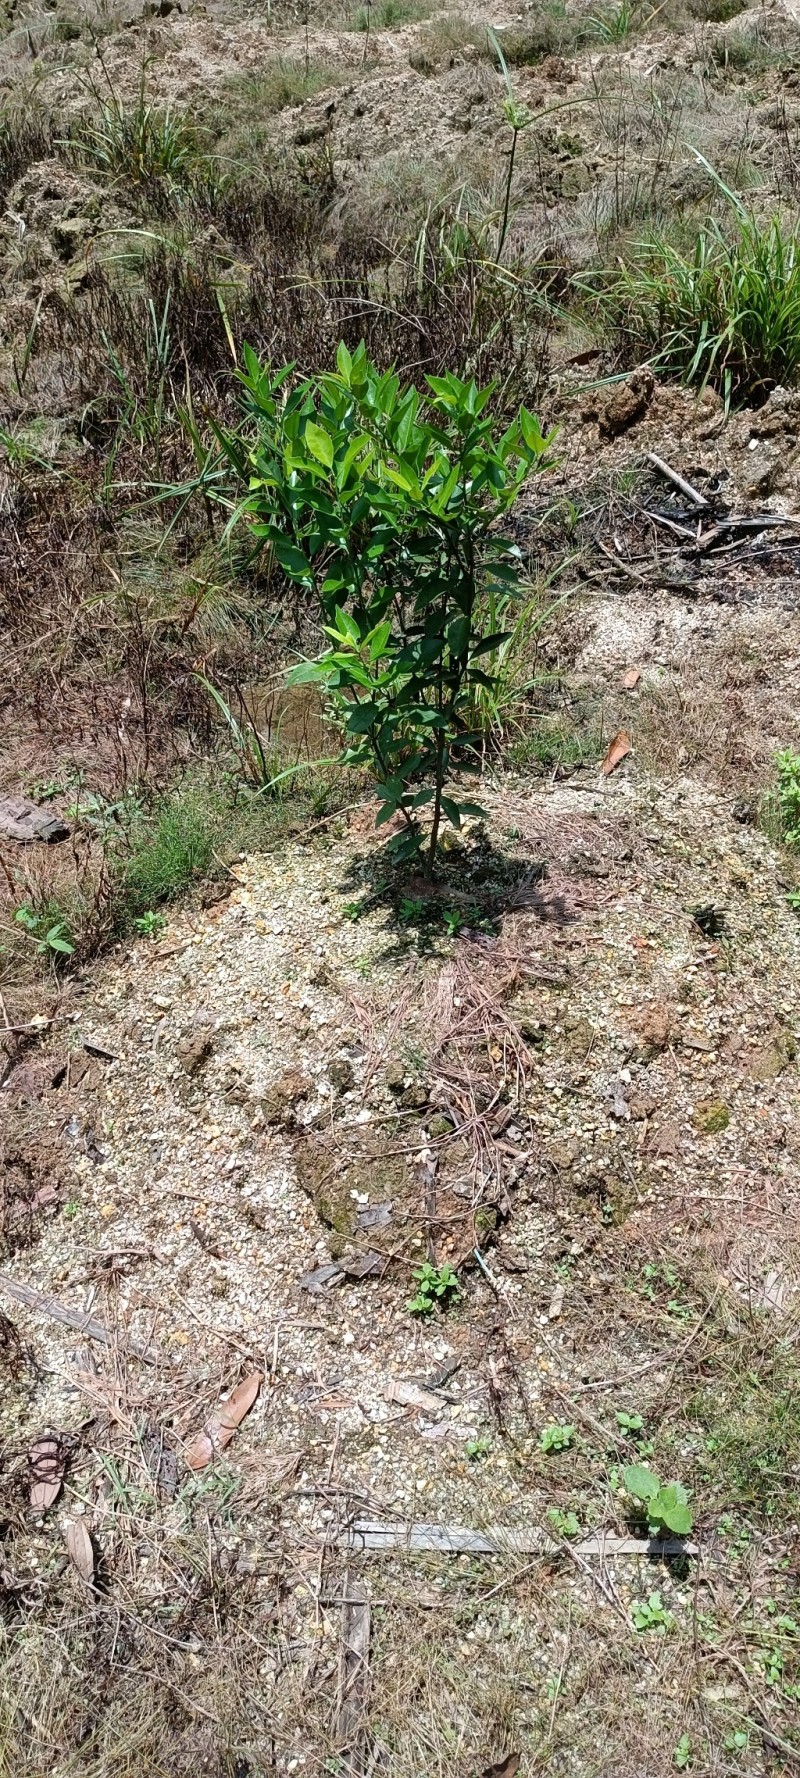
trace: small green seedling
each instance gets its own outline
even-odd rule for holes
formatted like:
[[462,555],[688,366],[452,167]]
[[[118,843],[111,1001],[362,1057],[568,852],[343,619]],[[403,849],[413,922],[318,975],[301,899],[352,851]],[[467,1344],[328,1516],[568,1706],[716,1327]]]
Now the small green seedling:
[[737,1753],[745,1752],[749,1746],[749,1733],[744,1730],[735,1730],[727,1735],[723,1741],[723,1745],[726,1751]]
[[643,1428],[643,1422],[642,1417],[638,1414],[629,1414],[623,1411],[617,1411],[615,1416],[617,1424],[622,1431],[633,1434],[637,1434],[641,1432]]
[[457,1275],[450,1265],[446,1263],[439,1268],[426,1261],[420,1266],[415,1268],[412,1275],[417,1284],[417,1292],[407,1305],[410,1312],[425,1317],[430,1316],[437,1307],[445,1307],[457,1300],[462,1294]]
[[692,1747],[690,1738],[687,1733],[683,1733],[680,1738],[675,1748],[673,1757],[675,1766],[682,1771],[692,1764]]
[[448,937],[456,937],[465,925],[465,916],[460,910],[456,909],[442,910],[442,917]]
[[471,1461],[481,1460],[489,1454],[492,1444],[491,1438],[487,1436],[479,1436],[467,1441],[465,1448],[467,1457]]
[[645,1509],[649,1529],[652,1536],[663,1535],[668,1531],[680,1536],[688,1535],[692,1528],[693,1519],[689,1508],[687,1491],[680,1483],[662,1484],[658,1476],[645,1465],[631,1465],[623,1469],[623,1481],[628,1494]]
[[539,1444],[541,1450],[548,1454],[562,1452],[570,1447],[574,1439],[575,1429],[573,1425],[565,1424],[550,1424],[543,1429],[540,1435]]
[[556,1507],[552,1507],[547,1510],[546,1516],[555,1534],[565,1539],[577,1537],[580,1533],[581,1527],[577,1517],[572,1511],[566,1511]]
[[354,901],[345,904],[342,910],[344,918],[352,922],[356,922],[360,917],[362,910],[361,903]]
[[36,913],[28,904],[23,904],[15,910],[14,919],[35,941],[37,950],[40,956],[69,957],[73,955],[75,948],[70,931],[65,922],[57,921],[48,925],[46,915]]
[[656,1591],[649,1595],[647,1600],[633,1601],[631,1605],[631,1615],[635,1629],[640,1632],[651,1631],[664,1635],[673,1622],[670,1614],[663,1606],[660,1592]]
[[160,937],[166,924],[166,918],[162,913],[152,910],[148,910],[141,915],[135,918],[134,923],[136,929],[141,935],[155,940]]
[[412,898],[403,898],[400,903],[398,911],[399,917],[404,924],[418,923],[425,918],[426,906],[424,900]]

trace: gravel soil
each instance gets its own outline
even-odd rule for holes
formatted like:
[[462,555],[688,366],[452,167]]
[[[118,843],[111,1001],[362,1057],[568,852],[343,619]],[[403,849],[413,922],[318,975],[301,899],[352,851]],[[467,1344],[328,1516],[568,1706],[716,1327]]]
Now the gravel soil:
[[[414,1772],[440,1707],[464,1713],[460,1746],[472,1760],[538,1744],[567,1637],[575,1667],[563,1701],[557,1769],[607,1771],[579,1705],[594,1658],[590,1621],[609,1665],[608,1710],[633,1672],[662,1674],[644,1719],[624,1729],[634,1762],[659,1734],[701,1733],[720,1749],[733,1718],[749,1717],[746,1771],[772,1770],[763,1721],[778,1735],[785,1705],[777,1692],[757,1708],[742,1682],[700,1686],[680,1705],[699,1615],[717,1612],[723,1648],[735,1632],[737,1562],[720,1538],[733,1509],[686,1411],[707,1386],[730,1389],[719,1342],[786,1341],[796,1326],[798,922],[787,906],[782,863],[757,827],[734,820],[729,799],[687,779],[657,785],[630,759],[605,783],[588,771],[561,785],[507,778],[489,792],[489,838],[512,858],[514,886],[494,932],[415,930],[369,899],[377,853],[364,811],[339,835],[240,860],[220,905],[174,916],[162,938],[119,953],[79,982],[57,1041],[20,1058],[3,1086],[8,1150],[20,1132],[50,1180],[5,1273],[109,1329],[108,1347],[6,1299],[23,1346],[4,1398],[2,1432],[13,1526],[4,1576],[17,1610],[44,1622],[83,1586],[63,1557],[65,1529],[77,1513],[89,1526],[110,1583],[93,1608],[104,1619],[131,1548],[138,1572],[127,1605],[146,1644],[171,1621],[170,1546],[214,1522],[212,1564],[241,1577],[270,1651],[258,1696],[273,1725],[276,1770],[320,1769],[321,1748],[336,1747],[335,1691],[308,1678],[339,1634],[342,1546],[357,1519],[530,1533],[574,1512],[582,1532],[627,1530],[619,1465],[637,1453],[616,1414],[638,1413],[654,1450],[693,1486],[701,1560],[649,1577],[633,1557],[598,1563],[568,1544],[550,1557],[349,1557],[376,1602],[378,1741],[399,1772]],[[213,1703],[218,1660],[240,1660],[207,1619],[207,1604],[178,1660],[189,1744]],[[203,1476],[186,1469],[186,1444],[208,1421],[220,1396],[255,1368],[263,1378],[257,1404]],[[419,1689],[411,1608],[424,1618],[441,1614],[442,1692],[405,1717],[396,1673]],[[460,1262],[461,1299],[427,1321],[408,1314],[412,1265],[429,1253]],[[26,1506],[31,1444],[51,1431],[69,1455],[63,1493],[44,1518]],[[752,1612],[786,1586],[784,1524],[745,1540]],[[504,1115],[484,1115],[477,1173],[475,1121],[455,1119],[454,1045],[480,1115],[487,1060]],[[478,985],[492,988],[495,1037],[466,1038],[458,1007]],[[672,1625],[666,1638],[632,1630],[629,1603],[658,1586]],[[553,1586],[557,1593],[540,1674],[519,1690],[518,1671]],[[471,1652],[489,1638],[493,1653],[467,1712],[457,1645]],[[480,1687],[499,1688],[511,1729],[499,1726]],[[542,1451],[543,1429],[571,1427],[566,1450]],[[253,1729],[225,1727],[253,1758]],[[471,835],[457,864],[458,882],[469,883]],[[288,1669],[275,1660],[276,1638],[289,1637]],[[364,1253],[376,1271],[352,1278]]]

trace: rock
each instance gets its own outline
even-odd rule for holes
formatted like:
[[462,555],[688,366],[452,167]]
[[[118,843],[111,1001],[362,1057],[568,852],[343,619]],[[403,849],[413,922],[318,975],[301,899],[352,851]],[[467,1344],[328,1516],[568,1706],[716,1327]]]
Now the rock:
[[386,1086],[392,1093],[401,1093],[406,1083],[406,1070],[404,1064],[397,1059],[389,1063],[386,1069],[384,1078]]
[[426,1107],[429,1101],[429,1091],[421,1082],[412,1082],[402,1094],[401,1101],[402,1106],[407,1109],[422,1109]]
[[696,1106],[694,1114],[694,1122],[697,1129],[704,1134],[715,1134],[720,1133],[726,1129],[730,1121],[730,1111],[726,1104],[719,1100],[711,1100]]
[[663,1002],[655,1002],[645,1010],[638,1022],[638,1033],[642,1041],[645,1056],[650,1059],[664,1049],[669,1043],[673,1028],[674,1018],[672,1008]]
[[655,388],[655,379],[648,367],[641,367],[633,372],[624,383],[620,384],[607,399],[599,416],[599,431],[602,438],[611,439],[626,431],[643,417],[651,403]]
[[185,1072],[190,1078],[195,1076],[205,1064],[213,1052],[213,1037],[209,1015],[198,1015],[191,1028],[179,1037],[176,1046],[176,1056]]
[[38,841],[48,844],[63,842],[69,837],[70,829],[59,816],[48,810],[42,809],[28,798],[3,795],[0,799],[0,836],[22,844]]
[[783,1030],[778,1032],[770,1043],[755,1054],[751,1062],[750,1073],[755,1080],[764,1083],[777,1078],[790,1062],[794,1061],[797,1053],[796,1039],[791,1031]]
[[560,1318],[563,1308],[565,1293],[565,1287],[563,1283],[557,1283],[553,1289],[547,1313],[549,1321],[556,1320]]
[[66,261],[72,259],[86,244],[96,231],[95,224],[85,216],[64,217],[53,224],[51,237],[59,258]]
[[328,133],[329,125],[327,118],[302,124],[295,133],[294,140],[297,146],[307,146],[324,139]]
[[261,1110],[267,1124],[275,1126],[290,1126],[295,1120],[296,1105],[307,1097],[312,1087],[312,1082],[309,1076],[296,1069],[288,1069],[267,1090],[261,1101]]
[[657,1157],[672,1158],[679,1156],[682,1151],[682,1146],[680,1128],[676,1122],[666,1121],[647,1135],[646,1150],[649,1155]]
[[505,1242],[498,1247],[496,1255],[497,1259],[504,1270],[510,1273],[524,1273],[530,1269],[530,1261],[526,1255],[509,1243]]
[[523,998],[514,1002],[511,1010],[521,1035],[529,1044],[540,1045],[546,1042],[551,1025],[555,1022],[555,1015],[534,1000]]
[[350,1061],[346,1058],[336,1058],[329,1064],[328,1073],[331,1084],[337,1094],[341,1095],[352,1089],[355,1079],[353,1067]]
[[581,1016],[575,1020],[567,1032],[565,1040],[565,1049],[568,1056],[575,1061],[581,1061],[586,1059],[592,1050],[595,1039],[595,1031],[587,1017]]
[[635,1090],[629,1095],[628,1104],[631,1119],[636,1121],[652,1117],[659,1107],[660,1098],[652,1092]]
[[442,1113],[437,1113],[428,1119],[427,1127],[429,1136],[433,1138],[444,1137],[452,1133],[453,1125],[449,1117]]
[[559,1169],[569,1169],[577,1163],[580,1157],[581,1149],[580,1143],[577,1137],[570,1137],[552,1141],[547,1148],[547,1154],[550,1161]]

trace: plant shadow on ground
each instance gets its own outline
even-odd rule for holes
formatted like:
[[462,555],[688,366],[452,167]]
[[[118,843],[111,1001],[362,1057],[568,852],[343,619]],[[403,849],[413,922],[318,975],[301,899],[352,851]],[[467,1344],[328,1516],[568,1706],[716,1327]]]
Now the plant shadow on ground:
[[[355,854],[339,886],[353,898],[345,904],[345,916],[355,921],[379,908],[386,911],[386,928],[395,938],[386,959],[414,951],[436,952],[442,941],[462,936],[485,939],[499,936],[503,916],[515,910],[544,908],[540,888],[548,874],[547,862],[510,850],[498,850],[482,826],[448,849],[441,847],[435,878],[428,878],[415,866],[395,867],[384,851]],[[546,918],[565,925],[576,917],[564,899],[548,896]]]

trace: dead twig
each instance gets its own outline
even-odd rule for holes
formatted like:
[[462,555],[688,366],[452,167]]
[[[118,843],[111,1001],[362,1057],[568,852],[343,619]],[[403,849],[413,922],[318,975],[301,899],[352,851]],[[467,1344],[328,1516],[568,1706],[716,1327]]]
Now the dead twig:
[[698,508],[704,510],[708,509],[709,501],[683,477],[659,456],[653,452],[646,452],[646,459],[652,466]]
[[7,1273],[0,1271],[0,1289],[6,1290],[8,1294],[37,1313],[77,1331],[86,1337],[110,1346],[118,1344],[144,1362],[151,1365],[166,1362],[161,1354],[116,1331],[112,1331],[102,1323],[88,1315],[72,1309],[20,1282],[9,1277]]

